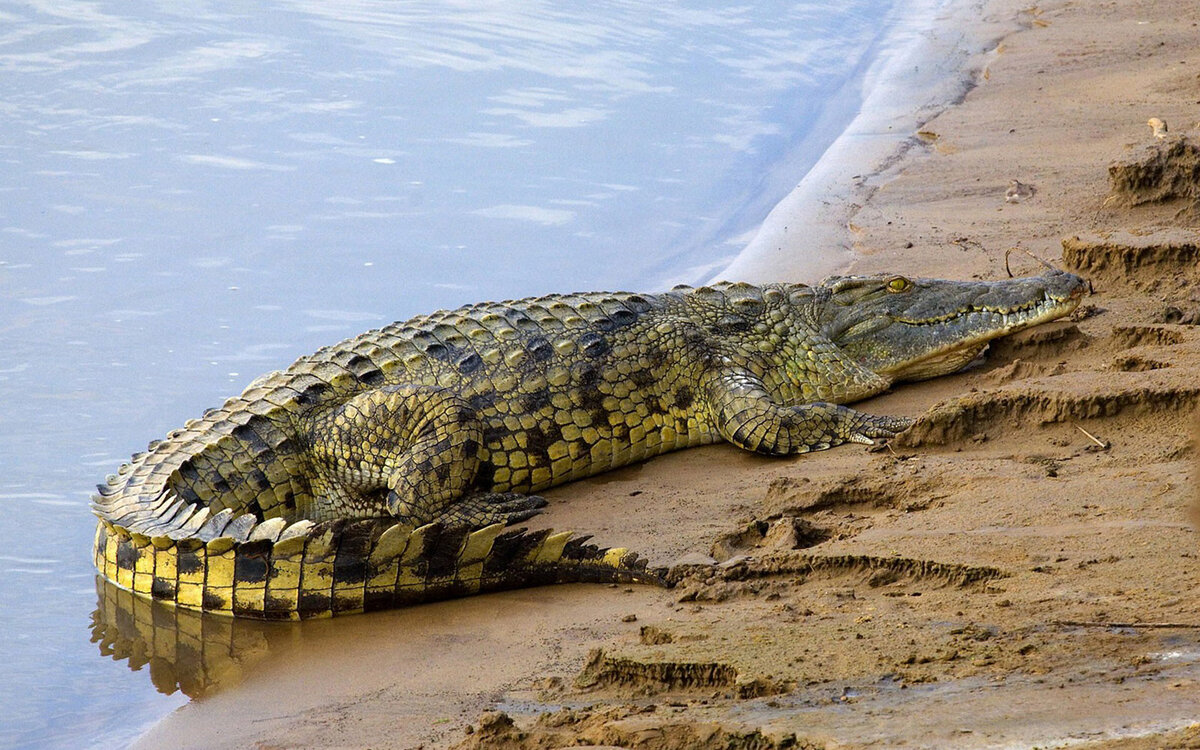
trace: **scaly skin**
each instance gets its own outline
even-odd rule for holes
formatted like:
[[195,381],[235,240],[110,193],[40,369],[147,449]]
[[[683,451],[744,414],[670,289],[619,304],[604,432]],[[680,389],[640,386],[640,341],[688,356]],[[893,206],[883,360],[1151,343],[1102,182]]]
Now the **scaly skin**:
[[589,293],[474,305],[393,324],[318,351],[254,382],[241,394],[135,456],[95,495],[97,566],[105,577],[123,588],[182,606],[252,617],[301,618],[381,608],[481,591],[565,580],[656,581],[634,554],[584,545],[569,535],[502,530],[537,513],[544,501],[531,493],[681,448],[724,440],[757,453],[781,456],[892,437],[912,420],[868,415],[840,405],[882,392],[895,382],[952,373],[976,358],[992,338],[1069,313],[1078,304],[1084,282],[1071,274],[1053,272],[1044,276],[993,282],[954,282],[897,277],[832,277],[818,286],[726,284],[657,294]]

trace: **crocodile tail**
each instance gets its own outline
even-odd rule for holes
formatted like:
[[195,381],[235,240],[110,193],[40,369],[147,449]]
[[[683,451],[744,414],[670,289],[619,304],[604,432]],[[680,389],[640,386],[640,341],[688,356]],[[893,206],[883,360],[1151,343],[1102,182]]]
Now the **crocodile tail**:
[[[286,370],[268,373],[255,380],[240,394],[169,434],[165,440],[151,442],[146,452],[137,454],[99,486],[92,498],[92,509],[100,519],[147,536],[171,536],[176,539],[196,534],[205,543],[221,534],[206,527],[212,516],[229,509],[235,517],[252,516],[244,523],[280,517],[297,518],[302,508],[311,504],[310,470],[294,423],[297,415],[326,399],[343,398],[379,376],[379,367],[369,358],[328,348],[299,359]],[[346,360],[346,364],[323,359],[325,355]]]
[[302,456],[290,429],[289,406],[300,392],[288,385],[268,382],[265,386],[253,388],[170,433],[165,440],[152,442],[146,452],[137,454],[102,484],[92,498],[92,510],[99,518],[148,536],[169,535],[179,538],[197,533],[213,516],[225,510],[262,519],[291,515],[308,492]]
[[295,620],[372,611],[493,591],[567,582],[612,582],[666,585],[660,572],[648,569],[634,552],[596,547],[569,532],[506,530],[502,523],[478,529],[430,524],[415,529],[388,519],[338,519],[317,524],[303,520],[288,525],[279,517],[251,525],[247,521],[230,533],[203,541],[197,537],[149,536],[101,519],[94,547],[95,562],[104,577],[131,592],[189,609],[262,619]]

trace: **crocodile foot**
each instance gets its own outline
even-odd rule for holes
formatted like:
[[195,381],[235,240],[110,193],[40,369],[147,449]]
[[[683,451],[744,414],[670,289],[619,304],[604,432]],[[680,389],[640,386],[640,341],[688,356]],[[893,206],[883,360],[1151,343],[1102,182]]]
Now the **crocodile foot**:
[[482,527],[497,523],[515,524],[539,514],[548,503],[542,496],[513,493],[486,493],[468,497],[456,502],[435,520],[451,526],[464,525],[474,527]]
[[848,433],[848,441],[873,445],[878,444],[881,439],[886,441],[912,426],[916,422],[915,418],[905,417],[879,416],[854,411],[846,426]]

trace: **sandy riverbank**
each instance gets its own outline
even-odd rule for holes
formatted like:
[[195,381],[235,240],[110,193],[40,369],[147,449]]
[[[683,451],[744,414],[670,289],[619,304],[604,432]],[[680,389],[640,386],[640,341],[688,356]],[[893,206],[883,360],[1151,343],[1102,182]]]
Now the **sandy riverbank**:
[[[1183,178],[1174,200],[1131,207],[1128,193],[1110,200],[1108,165],[1160,146],[1145,121],[1164,118],[1174,137],[1200,138],[1200,12],[1190,0],[1029,5],[996,0],[984,3],[979,39],[994,31],[995,45],[970,61],[975,85],[960,103],[929,119],[886,170],[856,182],[847,236],[859,269],[966,278],[1004,276],[1006,251],[1016,246],[1059,263],[1068,237],[1067,264],[1092,278],[1096,293],[1078,318],[1037,329],[994,347],[986,365],[956,376],[900,388],[861,406],[865,411],[928,416],[889,451],[871,453],[855,445],[787,461],[757,458],[724,446],[688,451],[555,491],[541,525],[593,531],[599,543],[628,546],[663,564],[690,555],[755,558],[680,591],[575,586],[518,592],[279,630],[229,626],[229,642],[263,644],[222,667],[214,655],[213,682],[240,683],[185,706],[144,736],[141,747],[384,747],[547,748],[586,743],[633,748],[943,746],[1200,746],[1200,544],[1188,514],[1192,499],[1191,415],[1200,397],[1200,316],[1197,214]],[[1015,203],[1004,199],[1014,178],[1037,191]],[[1037,272],[1036,262],[1019,252],[1009,260],[1017,273]],[[805,246],[796,239],[778,245],[782,265]],[[478,717],[498,707],[517,723],[496,716]]]

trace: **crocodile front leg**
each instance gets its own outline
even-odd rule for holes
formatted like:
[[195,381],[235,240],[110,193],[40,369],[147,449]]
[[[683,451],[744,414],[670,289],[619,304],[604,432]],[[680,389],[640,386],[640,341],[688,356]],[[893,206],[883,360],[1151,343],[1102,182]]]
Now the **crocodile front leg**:
[[309,420],[309,447],[319,476],[314,488],[317,503],[306,515],[314,520],[341,517],[390,515],[415,527],[439,520],[452,525],[484,526],[499,522],[514,523],[536,515],[546,503],[542,498],[511,493],[473,493],[483,431],[482,423],[468,403],[448,390],[435,387],[402,385],[381,388],[356,395],[340,405]]
[[787,455],[827,449],[846,442],[873,444],[876,439],[893,437],[913,423],[911,418],[869,415],[841,405],[819,402],[793,406],[784,406],[776,404],[760,379],[749,373],[739,372],[714,379],[708,389],[708,403],[718,431],[726,440],[743,449],[766,455]]

